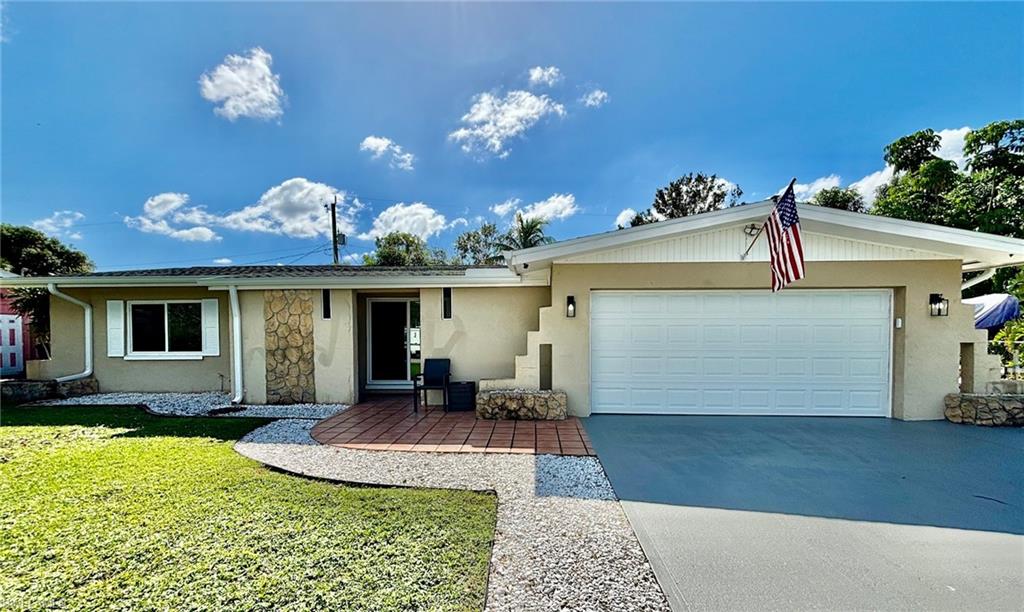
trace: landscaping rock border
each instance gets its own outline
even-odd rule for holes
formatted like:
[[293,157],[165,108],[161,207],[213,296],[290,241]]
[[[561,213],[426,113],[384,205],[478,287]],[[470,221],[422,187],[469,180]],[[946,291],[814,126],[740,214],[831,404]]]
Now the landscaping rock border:
[[[218,392],[192,393],[143,393],[114,392],[93,394],[63,399],[43,400],[30,404],[40,406],[110,405],[143,406],[155,414],[174,416],[211,416],[220,418],[243,417],[256,417],[290,419],[324,419],[345,409],[347,405],[339,404],[244,405],[232,406],[229,393]],[[224,412],[224,408],[231,408],[231,412]]]
[[314,421],[277,421],[250,433],[234,446],[239,453],[274,468],[304,476],[355,484],[460,489],[497,492],[498,514],[488,587],[487,610],[515,611],[558,610],[669,611],[667,601],[596,457],[467,453],[424,453],[352,450],[319,445],[308,435]]
[[965,423],[986,426],[1003,426],[1020,427],[1024,426],[1024,395],[951,394],[950,394],[945,397],[945,409],[944,413],[947,420],[956,423]]
[[476,412],[478,417],[486,419],[531,420],[565,420],[567,410],[567,396],[565,392],[545,390],[497,389],[478,391],[476,398]]

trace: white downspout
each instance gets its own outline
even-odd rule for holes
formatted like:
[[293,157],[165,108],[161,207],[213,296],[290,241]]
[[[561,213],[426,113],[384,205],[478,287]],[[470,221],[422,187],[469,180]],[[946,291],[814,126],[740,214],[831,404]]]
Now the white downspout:
[[84,334],[85,338],[84,359],[84,370],[79,373],[55,378],[56,382],[65,382],[77,380],[89,377],[93,374],[93,337],[92,306],[84,301],[75,298],[63,293],[57,289],[55,283],[49,283],[47,286],[49,293],[54,296],[82,307],[84,311]]
[[237,404],[241,403],[243,396],[241,325],[241,316],[237,290],[237,286],[231,285],[229,289],[232,330],[231,358],[233,370],[232,381],[233,392],[232,403]]

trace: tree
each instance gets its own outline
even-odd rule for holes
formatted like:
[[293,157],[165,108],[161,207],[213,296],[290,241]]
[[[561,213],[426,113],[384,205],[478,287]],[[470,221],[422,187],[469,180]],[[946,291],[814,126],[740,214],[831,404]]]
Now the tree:
[[373,266],[394,266],[401,267],[447,265],[447,254],[441,249],[431,250],[420,237],[404,232],[393,232],[375,239],[375,252],[364,256],[364,265]]
[[549,221],[536,217],[524,218],[521,213],[517,213],[513,224],[506,234],[499,238],[496,244],[499,249],[505,251],[525,249],[554,242],[553,238],[545,234],[545,227]]
[[[0,223],[0,268],[25,276],[40,276],[90,273],[94,268],[93,264],[83,252],[73,249],[33,228]],[[49,293],[44,289],[12,289],[12,306],[20,314],[30,319],[34,338],[45,346],[49,346]]]
[[860,193],[854,189],[848,188],[833,187],[824,189],[820,191],[812,198],[811,203],[819,206],[861,213],[866,211],[866,206]]
[[497,227],[494,223],[483,223],[478,229],[465,232],[459,235],[453,243],[458,257],[461,262],[472,265],[492,265],[502,262],[502,257],[498,247],[499,237]]
[[[964,149],[969,172],[963,172],[953,162],[936,157],[940,138],[931,130],[923,130],[897,140],[886,147],[886,160],[897,170],[890,182],[879,189],[879,194],[871,213],[880,215],[1020,238],[1024,238],[1024,120],[996,121],[966,134]],[[1000,269],[993,278],[966,291],[965,296],[1010,290],[1014,277],[1020,273],[1019,269]]]
[[708,175],[699,172],[685,175],[656,191],[653,204],[649,210],[638,212],[630,222],[633,227],[667,219],[689,216],[720,209],[727,205],[731,206],[736,203],[743,192],[741,188],[713,174]]
[[970,157],[970,168],[975,171],[993,170],[997,175],[1006,175],[1019,177],[1024,176],[1024,118],[1019,120],[994,122],[979,129],[970,131],[965,137],[964,154]]
[[900,138],[886,146],[884,150],[884,159],[886,163],[892,166],[897,173],[915,171],[928,161],[938,159],[934,153],[940,148],[941,138],[933,129],[925,129]]
[[942,225],[949,225],[949,212],[945,194],[957,186],[965,178],[957,169],[956,164],[950,161],[937,158],[926,161],[913,171],[895,175],[890,183],[880,188],[872,213],[883,216]]

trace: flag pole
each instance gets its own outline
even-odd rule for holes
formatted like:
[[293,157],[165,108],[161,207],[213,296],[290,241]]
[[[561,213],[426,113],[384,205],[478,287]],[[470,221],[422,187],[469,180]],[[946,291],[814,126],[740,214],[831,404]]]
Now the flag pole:
[[[754,245],[760,236],[762,234],[767,223],[767,218],[760,227],[745,251],[740,256],[741,261],[745,260]],[[797,179],[794,177],[783,193],[784,196],[787,190],[788,191],[793,188]]]

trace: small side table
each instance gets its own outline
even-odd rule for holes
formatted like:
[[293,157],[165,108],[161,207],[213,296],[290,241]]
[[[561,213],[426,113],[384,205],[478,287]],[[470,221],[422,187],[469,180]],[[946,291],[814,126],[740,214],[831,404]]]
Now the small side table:
[[448,391],[449,397],[448,411],[475,411],[475,406],[476,384],[472,381],[464,382],[450,382]]

